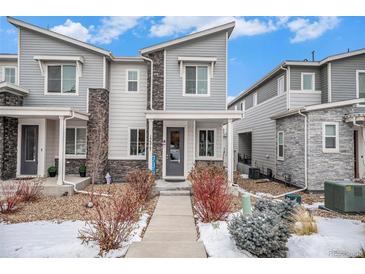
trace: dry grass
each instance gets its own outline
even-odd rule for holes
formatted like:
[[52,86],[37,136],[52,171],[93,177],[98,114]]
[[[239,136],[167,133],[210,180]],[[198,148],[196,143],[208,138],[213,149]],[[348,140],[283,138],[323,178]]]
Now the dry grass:
[[318,232],[317,226],[313,216],[312,216],[311,212],[303,207],[297,207],[293,216],[294,227],[293,229],[296,235],[310,235]]
[[[86,208],[85,206],[90,200],[89,196],[84,194],[76,194],[72,196],[60,197],[48,197],[42,196],[36,201],[19,204],[19,210],[11,214],[0,214],[0,220],[11,223],[29,222],[43,220],[63,221],[70,220],[89,220],[95,217],[95,210]],[[93,188],[90,184],[85,190],[90,191],[93,189],[94,192],[116,195],[124,191],[126,184],[112,184],[110,185],[94,185]],[[151,215],[157,202],[157,197],[147,202],[145,210]]]

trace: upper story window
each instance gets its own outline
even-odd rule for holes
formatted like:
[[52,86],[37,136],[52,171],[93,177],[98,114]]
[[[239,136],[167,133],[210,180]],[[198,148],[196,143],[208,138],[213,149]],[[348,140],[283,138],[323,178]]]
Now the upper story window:
[[334,153],[339,152],[339,140],[338,123],[334,122],[326,122],[324,123],[323,124],[322,132],[323,138],[323,152],[326,153]]
[[278,78],[277,81],[277,91],[278,95],[280,95],[284,93],[285,91],[285,80],[284,76],[282,76]]
[[80,127],[76,128],[67,128],[66,131],[66,154],[69,155],[80,155],[85,156],[86,154],[87,143],[86,140],[86,128],[83,128]]
[[16,68],[14,67],[4,67],[3,72],[3,81],[14,84],[16,83]]
[[315,73],[302,73],[301,76],[301,89],[304,91],[314,91],[315,89]]
[[256,106],[257,104],[257,95],[256,91],[253,95],[253,106]]
[[279,131],[277,135],[277,159],[280,160],[284,160],[284,133],[283,131]]
[[76,65],[68,64],[67,65],[63,64],[64,65],[47,65],[47,93],[52,94],[77,94],[77,86]]
[[214,157],[214,138],[215,138],[213,129],[201,129],[203,130],[199,130],[199,156],[202,157]]
[[245,100],[243,100],[240,104],[240,108],[242,112],[245,112]]
[[365,70],[358,70],[357,73],[357,97],[360,98],[365,98]]
[[129,155],[132,156],[142,156],[142,157],[146,155],[146,138],[145,129],[143,128],[133,128],[129,130]]
[[185,67],[185,81],[184,94],[187,95],[209,95],[209,73],[208,66],[196,66],[188,65],[186,66]]
[[139,86],[139,71],[137,70],[127,70],[127,91],[130,92],[138,92]]

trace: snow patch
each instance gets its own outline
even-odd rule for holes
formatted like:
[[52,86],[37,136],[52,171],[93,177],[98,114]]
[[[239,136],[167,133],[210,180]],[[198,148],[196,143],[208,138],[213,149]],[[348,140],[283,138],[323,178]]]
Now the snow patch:
[[[10,224],[0,223],[0,257],[21,258],[87,258],[98,257],[99,247],[97,243],[81,244],[81,240],[77,238],[79,230],[85,227],[85,221],[69,221],[58,223],[47,221],[38,221],[26,223]],[[147,226],[147,222],[149,215],[145,213],[141,217],[139,221],[135,226],[130,238],[127,242],[123,243],[123,247],[117,250],[113,250],[106,254],[105,257],[120,257],[125,255],[131,243],[141,241],[141,236],[143,229]]]

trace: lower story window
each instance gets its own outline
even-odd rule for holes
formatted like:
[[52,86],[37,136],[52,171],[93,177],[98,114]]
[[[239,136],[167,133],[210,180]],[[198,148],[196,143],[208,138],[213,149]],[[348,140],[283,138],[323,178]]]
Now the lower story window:
[[145,156],[146,152],[145,132],[145,129],[130,129],[130,135],[129,152],[130,156]]
[[338,138],[339,138],[338,133],[338,124],[336,123],[324,123],[323,126],[323,152],[338,152],[339,141]]
[[284,160],[284,133],[283,131],[279,131],[278,133],[277,140],[277,156],[278,160]]
[[199,156],[206,157],[214,157],[214,130],[199,130]]
[[69,155],[86,155],[86,149],[87,145],[86,140],[86,128],[67,128],[66,131],[66,154]]

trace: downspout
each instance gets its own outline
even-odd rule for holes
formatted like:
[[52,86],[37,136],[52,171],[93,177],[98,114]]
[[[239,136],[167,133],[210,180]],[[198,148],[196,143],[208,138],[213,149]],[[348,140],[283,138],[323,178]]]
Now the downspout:
[[150,110],[154,110],[153,107],[153,102],[152,98],[153,94],[153,60],[149,58],[145,57],[141,55],[140,57],[145,60],[150,62],[151,64],[150,75],[151,73],[150,84]]
[[[65,180],[65,176],[64,175],[65,171],[65,162],[66,160],[64,156],[64,162],[61,164],[64,165],[63,172],[64,170],[64,173],[60,176],[62,176],[62,179],[63,183],[68,184],[73,186],[73,189],[75,193],[84,194],[88,194],[88,195],[92,194],[94,195],[107,197],[111,197],[112,196],[107,194],[101,193],[89,192],[81,190],[77,190],[76,185],[75,183],[68,181]],[[75,117],[75,113],[76,112],[72,111],[72,115],[69,117],[65,118],[65,127],[67,127],[67,120],[73,119]],[[65,139],[63,141],[65,144]],[[66,136],[64,133],[64,137]]]

